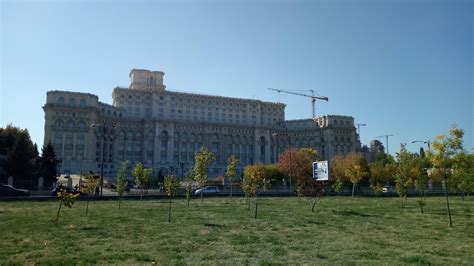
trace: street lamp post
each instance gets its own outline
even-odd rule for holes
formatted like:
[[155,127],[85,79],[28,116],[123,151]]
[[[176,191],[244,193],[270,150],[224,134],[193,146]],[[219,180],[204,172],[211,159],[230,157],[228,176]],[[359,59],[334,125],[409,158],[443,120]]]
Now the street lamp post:
[[104,165],[105,157],[104,159],[105,153],[105,139],[106,141],[105,132],[105,126],[100,124],[91,124],[91,126],[92,128],[97,127],[102,127],[102,151],[101,166],[100,185],[100,194],[101,198],[103,194],[103,179]]
[[415,140],[410,143],[422,143],[427,144],[428,149],[430,150],[430,146],[431,144],[430,140],[424,141],[419,140]]
[[[290,190],[290,194],[292,191],[292,159],[291,142],[291,138],[290,134],[287,134],[288,138],[288,142],[289,156],[289,174]],[[275,137],[275,136],[282,135],[281,133],[274,133],[271,135]]]
[[186,165],[186,163],[184,162],[179,162],[181,169],[181,178],[183,181],[184,177],[184,165]]

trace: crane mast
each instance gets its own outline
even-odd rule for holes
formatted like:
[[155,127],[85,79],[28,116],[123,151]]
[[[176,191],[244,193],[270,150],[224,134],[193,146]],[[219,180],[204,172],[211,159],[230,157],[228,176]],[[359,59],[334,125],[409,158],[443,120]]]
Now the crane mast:
[[[315,106],[316,100],[323,100],[328,101],[328,97],[322,97],[300,93],[295,92],[291,91],[281,90],[282,89],[267,88],[270,90],[275,91],[279,93],[284,93],[296,95],[306,97],[311,98],[312,108],[312,117],[314,121],[316,118],[316,111]],[[313,93],[311,94],[315,94],[313,90],[309,90]]]
[[388,142],[388,138],[394,136],[391,134],[385,134],[387,135],[383,135],[375,137],[373,138],[381,138],[385,137],[386,141],[386,150],[387,150],[386,154],[389,154],[389,151],[388,144],[389,146]]

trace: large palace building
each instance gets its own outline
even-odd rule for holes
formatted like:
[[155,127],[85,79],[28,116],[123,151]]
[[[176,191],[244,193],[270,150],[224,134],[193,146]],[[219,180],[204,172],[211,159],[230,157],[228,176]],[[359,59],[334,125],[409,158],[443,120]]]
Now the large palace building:
[[255,100],[168,91],[163,83],[164,72],[134,69],[130,73],[130,86],[126,88],[115,87],[112,94],[113,100],[112,105],[100,102],[97,95],[66,91],[47,91],[47,101],[43,108],[45,113],[45,144],[51,142],[54,146],[58,157],[61,161],[60,173],[99,172],[103,169],[105,177],[115,178],[119,165],[121,161],[141,162],[146,166],[164,174],[173,173],[180,176],[194,166],[194,154],[201,146],[205,146],[216,155],[216,159],[209,168],[210,177],[224,174],[229,156],[235,153],[240,159],[239,171],[246,165],[256,163],[275,163],[282,152],[289,147],[296,148],[306,147],[316,149],[325,159],[329,159],[336,154],[354,152],[360,149],[360,142],[355,130],[353,117],[336,115],[321,116],[316,119],[285,120],[285,104]]

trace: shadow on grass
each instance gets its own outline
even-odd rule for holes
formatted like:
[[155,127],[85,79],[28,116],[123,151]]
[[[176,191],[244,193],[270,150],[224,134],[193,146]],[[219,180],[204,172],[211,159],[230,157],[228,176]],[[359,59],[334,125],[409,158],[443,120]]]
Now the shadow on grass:
[[351,216],[368,217],[374,217],[378,215],[374,215],[366,214],[354,211],[343,211],[337,212],[339,211],[332,211],[335,213],[344,216]]
[[204,223],[204,226],[214,228],[220,228],[224,226],[222,225],[211,223]]

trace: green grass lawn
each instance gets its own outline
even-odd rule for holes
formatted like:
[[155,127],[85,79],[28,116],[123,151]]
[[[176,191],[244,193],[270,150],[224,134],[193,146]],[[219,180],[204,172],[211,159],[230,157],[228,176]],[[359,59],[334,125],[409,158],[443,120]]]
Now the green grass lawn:
[[81,264],[99,263],[142,264],[262,264],[367,264],[470,264],[474,263],[474,198],[468,198],[464,203],[459,198],[451,197],[454,227],[448,228],[444,197],[428,198],[425,214],[421,214],[414,197],[407,200],[404,213],[400,212],[398,198],[368,198],[326,197],[318,204],[313,214],[309,200],[294,198],[259,198],[259,218],[253,219],[253,209],[247,210],[243,198],[226,199],[216,198],[193,200],[189,209],[184,200],[175,200],[172,205],[172,223],[167,222],[168,204],[162,200],[122,201],[122,209],[118,210],[118,201],[96,201],[90,203],[89,217],[85,217],[85,201],[79,201],[70,209],[62,208],[58,227],[52,224],[59,204],[53,201],[45,202],[26,201],[10,202],[0,202],[0,264],[69,264],[75,262]]

